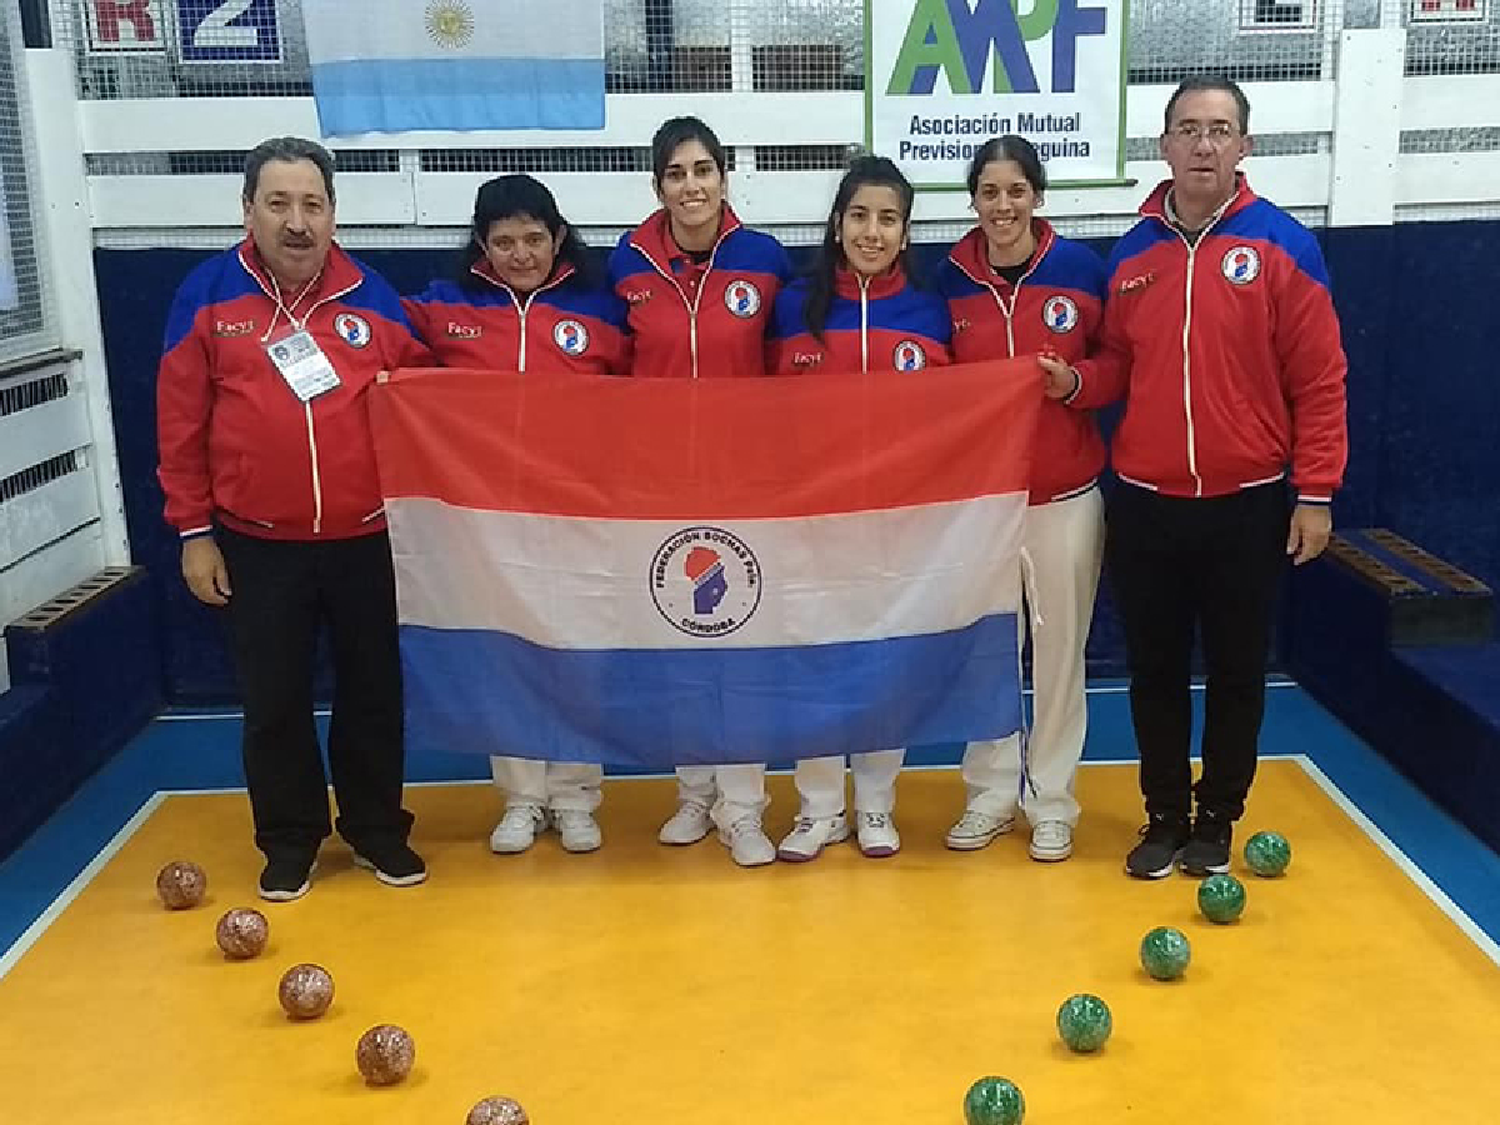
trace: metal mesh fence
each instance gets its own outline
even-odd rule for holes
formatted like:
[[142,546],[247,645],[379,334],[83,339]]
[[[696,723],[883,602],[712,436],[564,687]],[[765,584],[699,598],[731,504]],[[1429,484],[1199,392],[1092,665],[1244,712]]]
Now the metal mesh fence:
[[[1170,83],[1193,71],[1220,70],[1244,82],[1333,77],[1335,37],[1341,29],[1405,25],[1411,30],[1406,64],[1411,75],[1500,72],[1500,3],[1495,0],[1222,0],[1213,4],[1180,0],[1130,0],[1127,66],[1131,83]],[[607,88],[616,93],[853,90],[863,86],[864,4],[842,0],[604,0]],[[300,0],[53,0],[52,24],[55,42],[75,50],[81,96],[88,98],[289,96],[311,93]],[[361,0],[344,0],[352,20],[360,17]]]
[[1404,5],[1408,34],[1406,72],[1411,75],[1500,73],[1500,4],[1493,0],[1408,0]]
[[[244,171],[249,150],[221,150],[217,151],[172,152],[139,151],[116,153],[92,153],[85,156],[86,172],[91,175],[241,175]],[[332,150],[338,172],[397,172],[400,168],[400,153],[394,149]]]
[[1131,0],[1127,62],[1131,84],[1174,83],[1189,73],[1209,71],[1225,73],[1239,81],[1285,81],[1331,77],[1333,65],[1332,34],[1343,25],[1345,0],[1306,0],[1287,4],[1265,0],[1226,0],[1213,4],[1183,3],[1172,0]]
[[33,161],[34,147],[27,124],[26,90],[18,81],[22,45],[18,12],[14,5],[0,5],[0,363],[46,349],[54,342],[47,319],[47,287],[41,266],[41,247],[35,220],[28,171]]
[[[607,89],[619,93],[858,90],[864,79],[864,6],[855,0],[604,0]],[[81,96],[88,98],[195,96],[231,97],[305,95],[310,92],[307,49],[302,28],[302,0],[52,0],[54,41],[75,50]],[[1272,81],[1332,76],[1334,36],[1344,27],[1379,26],[1384,0],[1130,0],[1127,67],[1131,83],[1170,83],[1194,71],[1221,70],[1241,80]],[[1493,0],[1403,0],[1407,3],[1477,4],[1485,17],[1433,35],[1463,34],[1468,42],[1494,44]],[[362,0],[344,0],[352,20],[360,18]],[[1037,0],[1015,0],[1024,14]],[[1434,49],[1449,50],[1446,38]]]
[[1461,128],[1444,128],[1402,131],[1400,138],[1400,152],[1405,153],[1445,153],[1490,152],[1500,150],[1500,127],[1475,128],[1465,127]]

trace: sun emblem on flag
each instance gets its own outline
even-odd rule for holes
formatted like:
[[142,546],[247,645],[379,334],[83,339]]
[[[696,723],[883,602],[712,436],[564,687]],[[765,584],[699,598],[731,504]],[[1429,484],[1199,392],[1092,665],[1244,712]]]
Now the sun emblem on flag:
[[430,38],[440,46],[457,49],[467,46],[473,38],[476,26],[472,7],[464,0],[434,0],[426,6],[425,25]]

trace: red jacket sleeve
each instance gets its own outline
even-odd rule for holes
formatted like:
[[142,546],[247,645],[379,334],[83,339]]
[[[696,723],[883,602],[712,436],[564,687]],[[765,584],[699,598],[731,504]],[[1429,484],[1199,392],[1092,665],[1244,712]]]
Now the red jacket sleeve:
[[630,376],[632,369],[634,337],[622,328],[617,332],[612,334],[616,344],[607,358],[608,374],[618,376]]
[[411,297],[401,297],[401,304],[403,311],[411,323],[413,331],[419,339],[425,342],[432,339],[431,327],[429,314],[430,308],[427,303]]
[[1124,397],[1128,389],[1131,361],[1131,353],[1123,323],[1124,307],[1122,301],[1111,299],[1106,301],[1099,334],[1086,358],[1073,365],[1080,379],[1077,388],[1064,400],[1067,405],[1080,409],[1095,409],[1106,406]]
[[1326,267],[1316,244],[1310,236],[1294,262],[1287,258],[1288,274],[1276,291],[1275,344],[1292,421],[1292,481],[1301,502],[1328,503],[1342,481],[1348,454],[1346,403],[1347,361],[1341,343],[1340,328],[1327,282]]
[[424,333],[420,322],[412,318],[412,307],[403,299],[403,309],[411,325],[391,322],[386,357],[391,369],[406,367],[429,367],[442,366],[439,360],[421,337]]
[[208,435],[214,397],[204,336],[197,323],[160,361],[157,386],[158,476],[165,495],[165,519],[183,535],[210,530],[213,507],[208,450]]
[[768,338],[764,345],[764,367],[766,374],[771,375],[781,374],[781,361],[786,342],[781,340]]

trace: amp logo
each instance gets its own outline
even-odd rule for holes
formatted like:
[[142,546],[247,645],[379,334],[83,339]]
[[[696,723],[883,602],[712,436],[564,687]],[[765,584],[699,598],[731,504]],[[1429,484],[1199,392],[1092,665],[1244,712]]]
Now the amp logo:
[[1078,43],[1082,37],[1106,35],[1108,16],[1106,8],[1086,6],[1074,0],[913,0],[912,14],[885,92],[891,96],[932,95],[940,71],[953,95],[983,93],[987,74],[991,77],[991,93],[1042,93],[1027,44],[1051,37],[1051,93],[1075,93]]

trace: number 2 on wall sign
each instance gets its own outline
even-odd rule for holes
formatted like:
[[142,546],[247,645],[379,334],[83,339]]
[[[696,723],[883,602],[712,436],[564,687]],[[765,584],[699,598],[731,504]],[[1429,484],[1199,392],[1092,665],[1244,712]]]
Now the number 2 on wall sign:
[[192,41],[194,47],[203,49],[226,48],[253,49],[259,45],[258,27],[250,26],[230,26],[234,20],[246,13],[252,6],[254,0],[227,0],[207,14],[194,31]]
[[275,0],[177,0],[178,20],[182,61],[186,63],[279,63],[282,58]]

